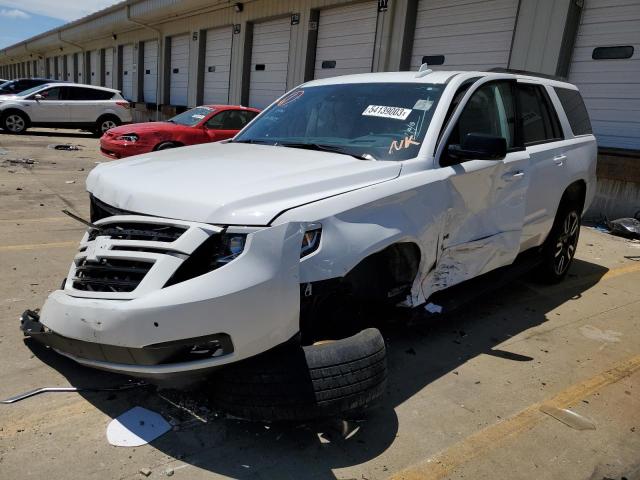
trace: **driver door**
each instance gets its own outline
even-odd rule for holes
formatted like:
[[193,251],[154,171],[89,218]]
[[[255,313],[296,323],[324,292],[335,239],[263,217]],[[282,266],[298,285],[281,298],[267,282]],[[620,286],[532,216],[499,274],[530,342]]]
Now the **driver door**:
[[[65,97],[67,89],[62,87],[53,87],[38,92],[28,98],[29,106],[29,115],[33,123],[46,123],[50,124],[59,123],[65,123],[69,121],[69,110],[68,103]],[[41,95],[42,99],[35,99],[36,95]]]
[[[452,123],[443,137],[444,147],[439,149],[440,155],[436,160],[448,175],[447,204],[435,268],[429,273],[423,285],[426,297],[433,293],[513,262],[519,252],[522,233],[528,184],[529,156],[521,144],[517,122],[517,109],[515,97],[515,81],[501,80],[484,83],[464,96],[467,100],[452,118]],[[449,153],[462,145],[466,136],[471,133],[504,137],[507,145],[507,155],[501,160],[487,160],[471,158],[461,159]]]
[[205,123],[205,130],[206,134],[210,139],[206,141],[216,141],[225,140],[234,137],[256,114],[250,111],[234,110],[226,110],[215,115]]

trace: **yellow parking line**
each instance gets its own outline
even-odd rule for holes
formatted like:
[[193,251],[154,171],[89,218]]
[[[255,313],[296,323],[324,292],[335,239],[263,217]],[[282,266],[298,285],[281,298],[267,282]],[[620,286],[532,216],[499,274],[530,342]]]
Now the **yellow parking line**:
[[79,241],[75,241],[57,242],[50,243],[30,244],[8,245],[4,246],[0,246],[0,251],[14,251],[31,250],[35,250],[45,248],[57,248],[70,247],[79,245]]
[[620,362],[608,370],[584,381],[573,385],[549,399],[543,402],[533,404],[511,417],[471,435],[447,449],[424,461],[409,467],[393,475],[391,480],[436,480],[448,476],[457,468],[471,459],[484,454],[496,448],[505,441],[532,428],[547,417],[538,410],[542,404],[562,408],[566,408],[608,386],[628,377],[640,369],[640,354]]
[[636,272],[640,271],[640,263],[634,263],[626,266],[613,269],[610,270],[603,275],[602,280],[613,278],[630,273]]

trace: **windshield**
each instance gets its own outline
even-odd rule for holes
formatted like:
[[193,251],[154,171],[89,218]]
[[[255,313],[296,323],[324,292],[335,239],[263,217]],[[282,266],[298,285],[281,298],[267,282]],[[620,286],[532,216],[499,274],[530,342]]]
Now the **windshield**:
[[39,91],[48,86],[49,85],[45,84],[43,85],[39,85],[20,92],[15,94],[15,95],[19,96],[23,96],[25,97]]
[[175,123],[181,125],[188,126],[192,126],[197,124],[203,120],[207,116],[214,111],[212,108],[206,107],[197,107],[190,110],[184,112],[171,118],[168,122]]
[[237,142],[258,143],[302,148],[306,146],[325,147],[316,149],[336,151],[365,158],[370,156],[378,160],[403,160],[416,157],[443,89],[443,85],[419,83],[368,83],[364,84],[338,84],[295,89],[267,110],[233,140]]

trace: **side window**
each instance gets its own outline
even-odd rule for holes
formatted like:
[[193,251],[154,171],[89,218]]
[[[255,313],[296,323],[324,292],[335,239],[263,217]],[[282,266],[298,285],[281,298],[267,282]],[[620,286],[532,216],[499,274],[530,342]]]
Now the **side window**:
[[62,100],[63,98],[61,90],[63,90],[59,87],[55,87],[39,92],[39,94],[43,96],[43,100],[51,101],[54,100]]
[[557,115],[550,102],[546,93],[540,85],[518,83],[518,94],[520,119],[523,141],[525,146],[533,145],[562,139],[561,129]]
[[450,145],[462,146],[468,134],[480,134],[505,137],[507,145],[507,150],[512,150],[518,147],[515,134],[515,106],[513,96],[512,82],[497,81],[485,84],[472,94],[465,106],[449,138],[447,146],[444,151],[442,165],[450,165],[460,163],[458,159],[450,158],[447,153]]
[[592,133],[592,128],[586,106],[578,90],[574,90],[556,87],[554,89],[567,116],[571,128],[574,135],[584,135]]
[[231,130],[241,130],[253,117],[246,114],[252,113],[254,112],[249,112],[234,110],[226,110],[212,117],[206,124],[206,128],[212,129]]
[[69,99],[78,101],[83,100],[107,100],[112,98],[113,94],[112,92],[88,88],[69,87],[68,89],[70,93]]

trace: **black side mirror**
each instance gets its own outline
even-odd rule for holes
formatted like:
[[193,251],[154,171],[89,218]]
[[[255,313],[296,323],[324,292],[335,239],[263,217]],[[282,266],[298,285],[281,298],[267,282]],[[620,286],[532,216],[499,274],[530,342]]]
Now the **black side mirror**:
[[504,137],[486,134],[476,133],[468,133],[463,140],[462,145],[450,145],[448,149],[449,156],[460,159],[497,160],[501,160],[506,156],[507,150],[507,143]]

